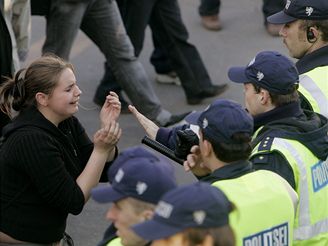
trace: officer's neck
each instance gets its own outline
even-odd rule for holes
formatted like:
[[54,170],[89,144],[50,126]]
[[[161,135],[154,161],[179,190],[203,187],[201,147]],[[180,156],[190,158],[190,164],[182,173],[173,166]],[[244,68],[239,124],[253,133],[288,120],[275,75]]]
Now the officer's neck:
[[222,161],[215,156],[214,153],[212,155],[208,157],[206,161],[203,162],[206,163],[206,167],[212,172],[214,172],[214,171],[227,165],[229,164],[227,163]]
[[307,50],[305,54],[306,54],[306,55],[311,53],[325,46],[328,46],[328,42],[326,42],[322,41],[321,37],[320,39],[317,39],[314,43],[310,44],[308,49]]

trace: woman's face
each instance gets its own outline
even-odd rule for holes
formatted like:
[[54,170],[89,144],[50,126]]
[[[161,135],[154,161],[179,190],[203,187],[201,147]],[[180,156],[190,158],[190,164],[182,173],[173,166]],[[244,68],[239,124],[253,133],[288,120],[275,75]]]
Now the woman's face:
[[79,98],[82,92],[77,85],[75,76],[73,72],[70,68],[65,68],[59,78],[57,85],[53,91],[51,95],[47,96],[46,103],[43,112],[45,112],[48,119],[54,123],[59,123],[64,120],[68,118],[78,111],[78,106]]

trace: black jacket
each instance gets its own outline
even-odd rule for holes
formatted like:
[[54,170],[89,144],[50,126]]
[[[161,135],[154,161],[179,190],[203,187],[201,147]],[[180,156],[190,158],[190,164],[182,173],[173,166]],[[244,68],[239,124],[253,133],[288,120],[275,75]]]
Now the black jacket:
[[[4,128],[4,141],[0,149],[0,230],[19,240],[37,243],[49,243],[59,241],[62,237],[65,230],[68,213],[79,214],[85,203],[84,196],[75,179],[81,174],[88,160],[93,149],[93,144],[86,134],[84,129],[76,118],[72,117],[64,121],[57,127],[45,118],[34,106],[23,112]],[[104,182],[106,176],[104,171],[102,179]]]
[[213,183],[217,181],[230,179],[234,179],[251,172],[253,171],[251,163],[248,161],[236,161],[215,170],[210,175],[203,177],[200,178],[200,181],[204,182]]
[[[300,107],[299,103],[290,103],[292,104],[285,105],[260,115],[254,118],[255,128],[256,131],[258,127],[264,126],[257,135],[256,139],[252,142],[254,146],[261,142],[264,138],[269,137],[272,139],[276,137],[300,141],[299,142],[305,145],[319,160],[326,160],[328,153],[328,138],[327,134],[328,128],[327,119],[319,114],[308,111],[303,111]],[[255,155],[250,159],[255,169],[265,169],[273,171],[285,178],[295,190],[295,182],[293,172],[291,167],[285,158],[278,152],[266,153],[268,154]],[[270,149],[271,146],[269,141],[265,148]]]

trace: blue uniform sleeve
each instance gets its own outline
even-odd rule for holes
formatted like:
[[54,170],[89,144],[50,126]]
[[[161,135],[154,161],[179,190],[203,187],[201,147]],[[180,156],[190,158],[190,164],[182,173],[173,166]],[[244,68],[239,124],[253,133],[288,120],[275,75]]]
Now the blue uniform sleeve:
[[157,133],[156,137],[156,141],[157,141],[169,148],[173,150],[175,150],[177,142],[176,135],[177,137],[177,131],[182,130],[188,129],[190,125],[189,124],[185,124],[183,125],[178,126],[171,128],[160,128]]

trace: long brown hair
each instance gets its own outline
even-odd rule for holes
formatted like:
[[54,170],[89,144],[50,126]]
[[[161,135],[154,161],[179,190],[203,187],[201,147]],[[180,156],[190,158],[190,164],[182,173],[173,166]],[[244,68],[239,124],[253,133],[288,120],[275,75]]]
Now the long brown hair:
[[64,69],[69,68],[74,71],[73,65],[56,56],[51,54],[48,54],[37,59],[29,65],[26,69],[22,69],[17,72],[13,78],[8,78],[0,87],[0,110],[12,118],[12,110],[19,111],[23,110],[28,107],[33,105],[37,106],[35,96],[39,91],[50,96],[57,84],[58,80]]

